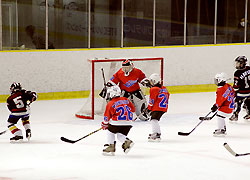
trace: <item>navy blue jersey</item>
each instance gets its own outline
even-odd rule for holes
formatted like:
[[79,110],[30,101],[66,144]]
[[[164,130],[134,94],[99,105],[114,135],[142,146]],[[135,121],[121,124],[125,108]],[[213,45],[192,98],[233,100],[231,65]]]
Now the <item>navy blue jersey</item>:
[[248,66],[247,66],[243,69],[239,69],[235,71],[234,76],[234,83],[233,87],[237,94],[237,96],[243,96],[241,97],[249,96],[250,94],[250,67]]
[[30,101],[31,102],[36,100],[37,96],[38,95],[34,92],[23,90],[22,90],[14,93],[9,96],[7,100],[7,106],[9,110],[13,113],[18,113],[25,112],[27,111],[28,101]]

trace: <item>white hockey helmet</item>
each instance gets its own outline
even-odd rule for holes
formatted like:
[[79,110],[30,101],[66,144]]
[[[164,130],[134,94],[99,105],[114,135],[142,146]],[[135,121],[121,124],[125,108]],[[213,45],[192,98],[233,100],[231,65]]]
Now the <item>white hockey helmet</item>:
[[218,87],[219,84],[224,82],[225,84],[228,79],[229,81],[229,79],[226,73],[222,72],[221,73],[217,73],[214,78],[214,82]]
[[115,86],[108,87],[107,92],[107,100],[110,100],[115,97],[120,97],[121,95],[121,90],[119,86],[115,85]]
[[131,71],[133,70],[134,66],[131,60],[129,59],[127,59],[123,61],[122,64],[122,71],[124,72],[125,76],[128,76]]
[[161,84],[161,76],[159,74],[155,73],[153,73],[149,78],[149,80],[152,86],[155,86],[157,84]]

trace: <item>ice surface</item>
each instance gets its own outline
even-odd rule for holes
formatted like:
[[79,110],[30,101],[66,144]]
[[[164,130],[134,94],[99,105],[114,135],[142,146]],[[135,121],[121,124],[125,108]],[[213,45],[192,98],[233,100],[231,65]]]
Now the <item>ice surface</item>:
[[[10,132],[0,136],[0,180],[80,180],[130,180],[134,179],[149,180],[234,180],[249,180],[250,176],[250,156],[234,157],[222,146],[225,141],[238,153],[243,153],[250,152],[250,122],[246,122],[241,118],[245,113],[243,110],[237,124],[232,124],[227,121],[227,131],[228,135],[225,137],[213,137],[212,134],[217,125],[216,119],[203,122],[193,133],[188,136],[178,136],[177,132],[188,132],[194,128],[199,121],[197,117],[206,115],[215,101],[215,93],[211,93],[171,94],[169,102],[169,110],[160,121],[162,133],[162,141],[158,143],[147,142],[147,137],[151,130],[150,122],[146,122],[136,121],[130,132],[128,137],[134,141],[135,145],[127,155],[123,153],[120,142],[117,143],[117,151],[115,156],[111,157],[103,156],[102,153],[103,146],[106,142],[106,132],[102,130],[74,144],[65,143],[60,140],[61,136],[74,140],[84,136],[100,127],[101,117],[99,117],[95,120],[83,120],[74,117],[74,113],[82,107],[83,99],[78,99],[47,101],[38,101],[33,103],[31,107],[32,113],[30,118],[32,129],[32,138],[30,142],[25,142],[17,144],[10,144],[8,139],[12,136]],[[0,103],[0,131],[6,130],[6,123],[9,113],[5,103]],[[20,121],[17,126],[23,129]]]

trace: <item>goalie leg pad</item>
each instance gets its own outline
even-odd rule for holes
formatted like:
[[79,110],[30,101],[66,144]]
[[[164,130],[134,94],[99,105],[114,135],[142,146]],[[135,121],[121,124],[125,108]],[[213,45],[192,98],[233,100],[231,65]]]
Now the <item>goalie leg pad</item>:
[[146,99],[145,97],[141,91],[136,91],[131,95],[133,95],[132,98],[133,99],[132,102],[134,104],[135,108],[135,113],[138,117],[139,119],[144,121],[149,119],[148,115],[146,113],[142,113],[145,111],[147,102],[146,103]]

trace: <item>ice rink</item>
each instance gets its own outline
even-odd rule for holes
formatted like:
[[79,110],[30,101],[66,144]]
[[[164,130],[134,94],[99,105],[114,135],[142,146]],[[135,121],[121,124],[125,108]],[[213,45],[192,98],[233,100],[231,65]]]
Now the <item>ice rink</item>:
[[[190,132],[199,122],[198,117],[206,115],[215,101],[215,92],[207,93],[171,94],[169,102],[169,109],[168,113],[164,115],[160,122],[162,134],[162,141],[158,143],[147,142],[148,133],[151,133],[151,126],[150,122],[135,121],[134,126],[129,133],[128,137],[136,143],[128,154],[123,153],[120,142],[117,143],[115,156],[103,156],[102,153],[103,146],[106,142],[106,132],[102,130],[74,144],[65,143],[60,140],[61,136],[74,140],[84,136],[93,131],[100,128],[101,118],[94,120],[82,120],[73,116],[82,107],[83,99],[54,100],[48,101],[40,101],[34,102],[31,106],[31,115],[30,119],[32,131],[32,141],[15,144],[9,142],[9,138],[13,135],[9,132],[0,136],[0,180],[129,180],[133,179],[142,180],[234,180],[250,180],[250,156],[233,157],[223,146],[223,142],[227,142],[237,153],[243,153],[250,152],[250,123],[243,120],[244,113],[246,112],[242,110],[239,121],[234,124],[230,123],[226,119],[227,129],[227,137],[213,137],[212,133],[217,127],[216,117],[210,121],[204,121],[191,135],[184,137],[177,134],[179,131],[184,132]],[[0,131],[6,130],[6,124],[9,113],[5,103],[0,103]],[[23,130],[21,123],[17,125]]]

